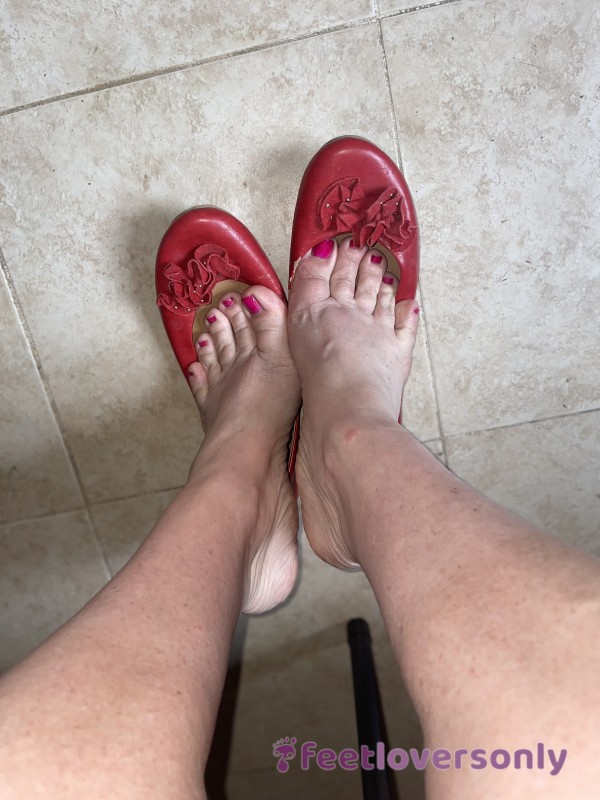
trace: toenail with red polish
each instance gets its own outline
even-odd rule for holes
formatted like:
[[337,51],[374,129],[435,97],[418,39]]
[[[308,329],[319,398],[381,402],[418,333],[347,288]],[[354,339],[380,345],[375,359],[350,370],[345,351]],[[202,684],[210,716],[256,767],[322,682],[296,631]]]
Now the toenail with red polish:
[[253,295],[246,297],[242,298],[242,302],[251,314],[255,314],[261,311],[261,306]]
[[234,298],[228,298],[224,300],[223,301],[223,305],[228,308],[232,306],[234,302]]
[[332,239],[328,239],[319,243],[312,248],[312,255],[319,258],[324,259],[328,258],[332,254],[334,247],[334,242]]
[[208,345],[208,341],[206,340],[200,340],[198,343],[198,347],[202,348]]
[[393,284],[394,280],[392,276],[386,276],[388,275],[384,276],[383,275],[382,282],[389,285]]
[[370,261],[375,264],[379,264],[383,261],[383,256],[374,254],[370,256]]
[[209,323],[214,323],[216,320],[217,319],[215,314],[211,314],[206,317],[206,321]]
[[417,305],[413,310],[413,314],[418,314],[420,313],[420,309]]

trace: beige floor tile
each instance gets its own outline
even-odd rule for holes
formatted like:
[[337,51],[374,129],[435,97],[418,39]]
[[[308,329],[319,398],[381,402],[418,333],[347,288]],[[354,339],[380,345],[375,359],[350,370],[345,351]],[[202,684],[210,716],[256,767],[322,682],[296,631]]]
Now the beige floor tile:
[[179,490],[173,490],[138,496],[130,498],[102,503],[91,507],[91,515],[99,541],[112,574],[116,574],[132,556],[149,533],[163,512],[177,494]]
[[[375,657],[391,746],[419,746],[421,735],[416,716],[402,683],[373,593],[364,575],[360,572],[346,573],[334,570],[316,558],[303,538],[301,578],[295,594],[285,606],[269,614],[249,620],[230,765],[232,773],[273,767],[272,743],[283,736],[296,736],[299,741],[312,740],[337,749],[357,746],[349,648],[346,643],[346,624],[351,618],[359,616],[367,620],[371,628]],[[419,775],[399,774],[398,785],[419,785]],[[300,787],[294,796],[303,796]],[[318,780],[309,773],[311,781]]]
[[215,4],[207,0],[191,3],[166,3],[130,0],[120,3],[91,5],[84,2],[40,2],[20,3],[9,0],[0,13],[4,31],[0,62],[0,71],[5,77],[0,94],[0,110],[152,71],[167,69],[226,53],[283,39],[301,36],[319,29],[372,16],[371,0],[312,0],[308,3],[230,0],[224,4]]
[[304,772],[298,768],[292,767],[288,773],[281,775],[275,769],[274,759],[272,769],[252,771],[229,775],[227,783],[227,800],[288,800],[304,800],[309,797],[313,800],[331,800],[336,797],[345,800],[363,800],[360,771],[346,771],[339,769],[327,772],[314,768]]
[[64,445],[4,279],[0,273],[0,361],[3,371],[0,391],[0,522],[8,522],[82,507],[83,503]]
[[83,606],[107,582],[104,567],[84,512],[63,514],[38,520],[0,526],[0,672],[14,664],[39,644]]
[[[291,768],[287,774],[281,776],[273,766],[268,769],[229,774],[227,785],[227,800],[299,800],[362,800],[363,795],[359,771],[346,771],[339,769],[326,772],[314,768],[305,772]],[[421,776],[411,777],[404,774],[396,776],[396,785],[402,792],[401,798],[408,800],[423,800],[424,796]]]
[[600,302],[600,196],[598,146],[600,111],[595,95],[600,64],[600,6],[591,0],[569,5],[557,0],[508,0],[499,6],[497,0],[465,0],[385,20],[383,26],[404,167],[415,195],[423,237],[422,289],[444,432],[458,433],[599,406],[598,309]]
[[426,6],[430,4],[426,2],[420,4],[415,0],[378,0],[379,9],[381,14],[387,14],[402,11],[420,6]]
[[392,14],[396,12],[411,10],[415,12],[429,8],[456,2],[460,2],[462,0],[425,0],[423,3],[416,0],[378,0],[379,8],[381,14]]
[[525,518],[573,543],[600,555],[600,412],[590,412],[562,418],[447,438],[449,464],[452,470],[490,497],[514,510]]
[[[329,138],[344,132],[365,135],[393,153],[393,137],[388,113],[372,114],[372,108],[386,109],[386,91],[376,25],[368,25],[57,103],[0,119],[0,165],[5,201],[0,208],[0,223],[5,230],[5,254],[65,426],[84,484],[92,502],[182,485],[201,436],[195,407],[170,351],[154,302],[153,258],[164,228],[179,210],[202,202],[227,208],[250,225],[284,278],[295,197],[301,174],[314,151]],[[418,407],[410,411],[413,430],[423,439],[438,436],[435,420],[428,420],[432,403],[419,399]],[[427,391],[428,367],[421,356],[414,369],[427,371],[422,383]],[[339,65],[353,63],[351,72]]]

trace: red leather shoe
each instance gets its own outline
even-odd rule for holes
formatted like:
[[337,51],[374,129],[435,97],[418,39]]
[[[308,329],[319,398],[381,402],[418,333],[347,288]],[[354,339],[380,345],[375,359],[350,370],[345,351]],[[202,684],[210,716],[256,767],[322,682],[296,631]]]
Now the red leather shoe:
[[414,299],[416,293],[419,267],[419,234],[415,208],[406,182],[398,168],[386,154],[368,140],[351,136],[335,138],[323,146],[312,159],[304,174],[298,195],[293,224],[290,258],[290,284],[298,261],[315,245],[324,240],[351,233],[356,246],[377,247],[385,252],[388,259],[388,269],[397,274],[400,279],[396,300]]
[[[204,330],[204,316],[216,305],[223,294],[233,291],[242,292],[250,285],[262,285],[272,290],[287,304],[285,292],[277,275],[264,252],[249,230],[238,219],[216,207],[204,206],[191,209],[181,214],[171,223],[159,246],[156,261],[156,280],[157,302],[167,334],[178,362],[187,380],[189,366],[197,360],[194,342]],[[291,436],[289,449],[288,470],[292,478],[298,444],[299,419],[296,419]]]

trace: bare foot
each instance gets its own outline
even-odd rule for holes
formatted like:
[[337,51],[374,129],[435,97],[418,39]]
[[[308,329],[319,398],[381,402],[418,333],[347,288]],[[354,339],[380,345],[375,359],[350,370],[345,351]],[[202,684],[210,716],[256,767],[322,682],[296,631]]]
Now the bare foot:
[[226,480],[233,480],[240,471],[256,491],[256,523],[253,536],[247,547],[247,563],[243,609],[247,613],[261,613],[284,601],[293,588],[297,574],[297,546],[298,514],[286,467],[289,436],[300,402],[299,378],[288,347],[286,326],[287,310],[283,302],[270,290],[260,286],[254,286],[245,291],[243,297],[236,293],[225,294],[215,310],[206,316],[208,333],[199,336],[196,346],[199,361],[190,367],[190,384],[200,411],[205,432],[205,438],[190,473],[191,484],[209,472],[223,474]]
[[[380,251],[353,248],[349,237],[337,245],[333,239],[321,243],[302,259],[296,269],[291,294],[288,326],[290,346],[301,380],[304,408],[297,468],[297,481],[302,504],[304,527],[311,546],[322,559],[337,567],[356,567],[356,559],[340,518],[340,499],[336,496],[335,475],[331,473],[329,456],[342,441],[350,441],[361,429],[397,426],[404,386],[409,376],[418,321],[419,306],[410,300],[395,304],[398,280],[387,268],[386,257]],[[388,478],[381,475],[382,486]]]

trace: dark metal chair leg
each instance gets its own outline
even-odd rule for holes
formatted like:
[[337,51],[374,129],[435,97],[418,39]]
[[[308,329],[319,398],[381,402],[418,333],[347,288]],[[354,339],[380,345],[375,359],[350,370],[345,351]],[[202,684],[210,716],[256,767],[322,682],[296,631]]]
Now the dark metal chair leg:
[[[388,743],[384,717],[381,705],[378,683],[371,647],[371,639],[368,624],[364,619],[356,618],[348,623],[347,632],[351,655],[354,691],[359,747],[365,746],[374,752],[378,742],[382,742],[387,753]],[[364,800],[399,800],[392,771],[386,764],[384,769],[361,769]]]

